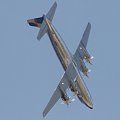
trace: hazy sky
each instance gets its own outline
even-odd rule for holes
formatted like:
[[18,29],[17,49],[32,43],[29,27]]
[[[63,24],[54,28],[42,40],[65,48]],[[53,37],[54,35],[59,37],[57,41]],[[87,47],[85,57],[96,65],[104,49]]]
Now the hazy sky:
[[[26,20],[32,18],[41,16],[48,11],[54,2],[54,0],[36,0],[32,1],[28,0],[1,0],[0,3],[0,120],[43,120],[42,113],[52,94],[57,85],[61,79],[64,72],[62,67],[53,49],[49,39],[47,35],[44,36],[40,42],[36,39],[39,29],[32,27],[28,26]],[[88,79],[84,77],[85,82],[91,94],[94,104],[94,108],[95,109],[91,110],[84,105],[76,98],[75,102],[71,103],[69,107],[65,105],[61,105],[61,99],[49,113],[45,119],[50,120],[96,120],[120,120],[120,114],[120,70],[120,46],[120,1],[118,0],[74,0],[57,0],[58,7],[56,13],[54,17],[53,23],[61,35],[68,48],[70,49],[71,53],[74,53],[77,47],[88,22],[90,22],[92,26],[91,32],[87,48],[94,57],[93,66],[87,65],[92,70],[89,76],[90,78]]]

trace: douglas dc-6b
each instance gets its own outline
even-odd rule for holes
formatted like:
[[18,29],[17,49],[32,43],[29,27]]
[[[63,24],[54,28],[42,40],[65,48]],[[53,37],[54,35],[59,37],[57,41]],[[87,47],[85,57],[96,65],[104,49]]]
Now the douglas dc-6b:
[[62,65],[65,72],[62,78],[52,96],[49,102],[45,108],[43,112],[43,117],[45,117],[55,104],[60,98],[64,101],[64,103],[68,105],[71,101],[66,92],[67,89],[69,89],[77,96],[80,101],[88,107],[92,109],[93,107],[93,105],[91,97],[89,92],[84,82],[82,77],[81,72],[85,75],[88,76],[88,73],[89,71],[84,62],[84,60],[91,64],[91,59],[93,58],[88,52],[86,48],[90,31],[91,27],[91,25],[89,22],[88,24],[83,35],[79,45],[74,55],[72,55],[64,43],[62,39],[56,30],[52,23],[52,20],[55,13],[57,7],[57,3],[55,2],[47,14],[42,16],[43,17],[31,19],[27,20],[27,21],[30,26],[34,26],[40,28],[37,38],[39,40],[43,37],[45,33],[47,33],[49,37],[53,47]]

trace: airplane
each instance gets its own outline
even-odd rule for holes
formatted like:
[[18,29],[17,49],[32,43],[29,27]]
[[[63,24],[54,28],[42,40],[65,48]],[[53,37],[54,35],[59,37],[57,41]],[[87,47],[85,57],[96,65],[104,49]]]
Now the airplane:
[[[84,45],[82,47],[80,43],[74,55],[72,55],[66,46],[61,37],[53,25],[52,22],[53,17],[55,13],[57,7],[57,3],[55,2],[46,15],[44,15],[41,17],[27,20],[27,21],[30,26],[34,26],[40,28],[37,38],[39,40],[47,33],[54,49],[63,67],[64,71],[65,71],[63,76],[57,87],[52,96],[50,100],[45,108],[43,112],[43,116],[44,118],[53,107],[60,98],[64,101],[64,103],[68,105],[70,102],[71,104],[70,98],[67,94],[65,90],[70,89],[78,98],[81,102],[91,109],[93,108],[93,105],[91,97],[89,92],[84,82],[80,72],[78,71],[81,69],[80,64],[78,68],[78,63],[81,59],[82,62],[80,63],[83,63],[82,59],[84,59],[88,60],[92,58],[87,56],[89,55]],[[87,27],[84,33],[84,37],[82,39],[83,44],[87,45],[88,37],[85,36],[89,36],[91,25],[92,24],[88,23]],[[82,53],[82,58],[80,55]],[[82,52],[81,49],[80,48],[82,48]]]

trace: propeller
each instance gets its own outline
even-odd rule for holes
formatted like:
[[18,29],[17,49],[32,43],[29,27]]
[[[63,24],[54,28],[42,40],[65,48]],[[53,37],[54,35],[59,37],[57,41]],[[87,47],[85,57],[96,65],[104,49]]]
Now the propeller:
[[92,60],[94,57],[92,55],[90,59]]
[[69,103],[71,103],[75,101],[75,99],[73,97],[71,100],[71,96],[70,96],[68,101],[62,101],[61,104],[67,104],[68,107]]

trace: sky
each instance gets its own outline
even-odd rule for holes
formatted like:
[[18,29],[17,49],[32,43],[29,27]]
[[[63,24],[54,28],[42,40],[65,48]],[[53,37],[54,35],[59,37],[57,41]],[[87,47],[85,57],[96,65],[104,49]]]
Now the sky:
[[69,120],[77,119],[86,120],[95,120],[93,119],[102,120],[107,120],[120,119],[120,102],[120,93],[119,95],[120,87],[120,76],[119,72],[120,64],[120,53],[119,55],[120,47],[120,6],[119,8],[120,2],[119,0],[73,0],[70,1],[66,0],[56,0],[58,5],[54,18],[53,23],[57,30],[60,34],[70,51],[74,54],[77,47],[88,22],[90,22],[92,26],[87,48],[93,57],[94,55],[93,65],[86,65],[92,70],[89,75],[89,79],[84,76],[84,80],[91,94],[93,100],[94,106],[92,110],[88,108],[84,105],[75,97],[76,101],[72,103],[67,107],[66,105],[61,105],[61,100],[57,102],[57,103],[54,107],[48,114],[45,119],[42,116],[42,112],[49,100],[61,78],[64,73],[63,69],[53,49],[49,39],[46,34],[40,41],[37,40],[37,36],[39,29],[31,27],[27,24],[26,20],[31,18],[40,17],[47,12],[54,2],[54,0],[36,0],[32,1],[28,0],[18,0],[20,1],[12,0],[11,1],[5,0],[1,0],[0,3],[0,120],[44,120],[42,119],[51,120],[62,120],[60,119]]

